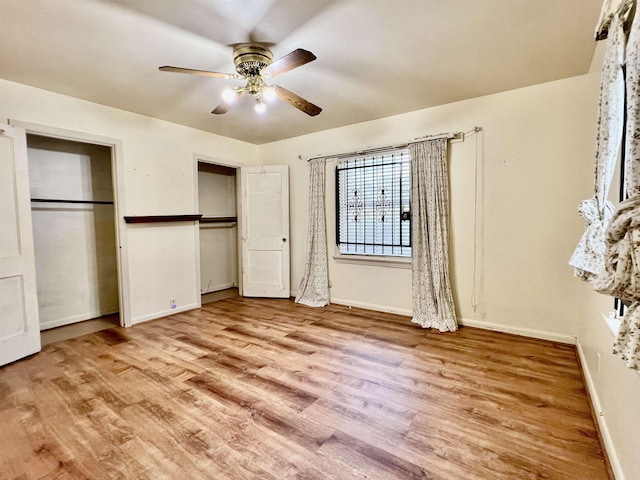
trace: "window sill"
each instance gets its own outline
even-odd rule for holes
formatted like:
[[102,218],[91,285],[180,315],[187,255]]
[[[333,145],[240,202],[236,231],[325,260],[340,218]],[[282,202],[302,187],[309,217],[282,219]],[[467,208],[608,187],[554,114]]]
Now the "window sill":
[[613,338],[617,336],[620,326],[620,321],[615,310],[612,310],[606,314],[602,314],[602,317],[612,334]]
[[336,254],[332,257],[337,263],[354,264],[373,266],[407,269],[412,269],[412,259],[409,257],[397,257],[373,255],[348,255]]

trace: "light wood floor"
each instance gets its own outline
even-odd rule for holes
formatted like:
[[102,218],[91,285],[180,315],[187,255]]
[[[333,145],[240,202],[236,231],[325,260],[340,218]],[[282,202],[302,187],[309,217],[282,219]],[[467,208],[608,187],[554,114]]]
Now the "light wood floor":
[[573,347],[466,327],[447,335],[418,328],[405,317],[337,306],[317,309],[296,305],[288,300],[243,299],[239,297],[208,304],[204,308],[125,329],[118,327],[45,346],[41,353],[0,369],[0,478],[5,479],[345,479],[445,479],[449,480],[604,479],[609,478]]
[[100,331],[119,326],[120,322],[119,314],[117,313],[93,319],[83,321],[51,329],[41,331],[41,345],[43,346],[83,335]]

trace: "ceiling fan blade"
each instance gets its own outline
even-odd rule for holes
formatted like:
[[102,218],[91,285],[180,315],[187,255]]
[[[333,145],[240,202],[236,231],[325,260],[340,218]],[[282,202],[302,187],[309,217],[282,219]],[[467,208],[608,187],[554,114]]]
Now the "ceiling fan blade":
[[227,112],[236,102],[239,98],[243,96],[245,92],[243,91],[237,91],[236,93],[236,97],[230,101],[224,101],[214,109],[211,113],[214,114],[223,114]]
[[272,63],[261,71],[261,74],[270,77],[275,77],[315,60],[317,57],[312,53],[303,49],[297,49]]
[[192,69],[179,67],[169,66],[162,66],[158,68],[161,71],[170,72],[191,74],[231,79],[236,79],[243,78],[237,74],[233,74],[214,72],[202,70]]
[[303,98],[284,88],[276,85],[274,85],[275,90],[278,97],[287,102],[294,107],[305,113],[310,116],[315,116],[319,114],[323,109],[311,103]]

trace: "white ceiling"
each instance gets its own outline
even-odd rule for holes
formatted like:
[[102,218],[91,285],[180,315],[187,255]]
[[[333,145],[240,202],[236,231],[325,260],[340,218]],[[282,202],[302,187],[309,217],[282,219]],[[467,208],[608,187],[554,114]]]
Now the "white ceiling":
[[[595,48],[593,33],[603,0],[0,0],[0,78],[14,81],[258,144],[586,73]],[[225,87],[241,85],[242,81],[162,72],[157,67],[167,65],[234,73],[230,44],[251,40],[271,42],[275,60],[300,47],[315,53],[317,60],[272,80],[323,108],[322,114],[312,118],[276,99],[262,116],[254,112],[252,99],[246,96],[225,115],[211,115],[211,110],[220,103],[220,93]]]

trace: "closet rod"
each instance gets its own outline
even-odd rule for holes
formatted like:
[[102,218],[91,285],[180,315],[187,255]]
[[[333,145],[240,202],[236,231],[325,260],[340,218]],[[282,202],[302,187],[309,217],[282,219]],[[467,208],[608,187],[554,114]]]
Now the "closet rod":
[[59,203],[82,204],[114,204],[114,201],[108,201],[86,200],[75,200],[53,199],[48,199],[32,198],[30,202],[49,203]]
[[[329,155],[316,156],[305,159],[308,162],[312,160],[324,158],[338,159],[351,157],[359,155],[364,155],[397,148],[405,148],[412,144],[421,142],[427,140],[433,140],[441,138],[452,139],[458,139],[464,141],[466,133],[467,134],[481,131],[481,127],[475,127],[468,132],[462,132],[446,133],[434,135],[429,135],[417,138],[411,141],[402,144],[371,148],[359,151]],[[299,159],[304,159],[300,154]]]

